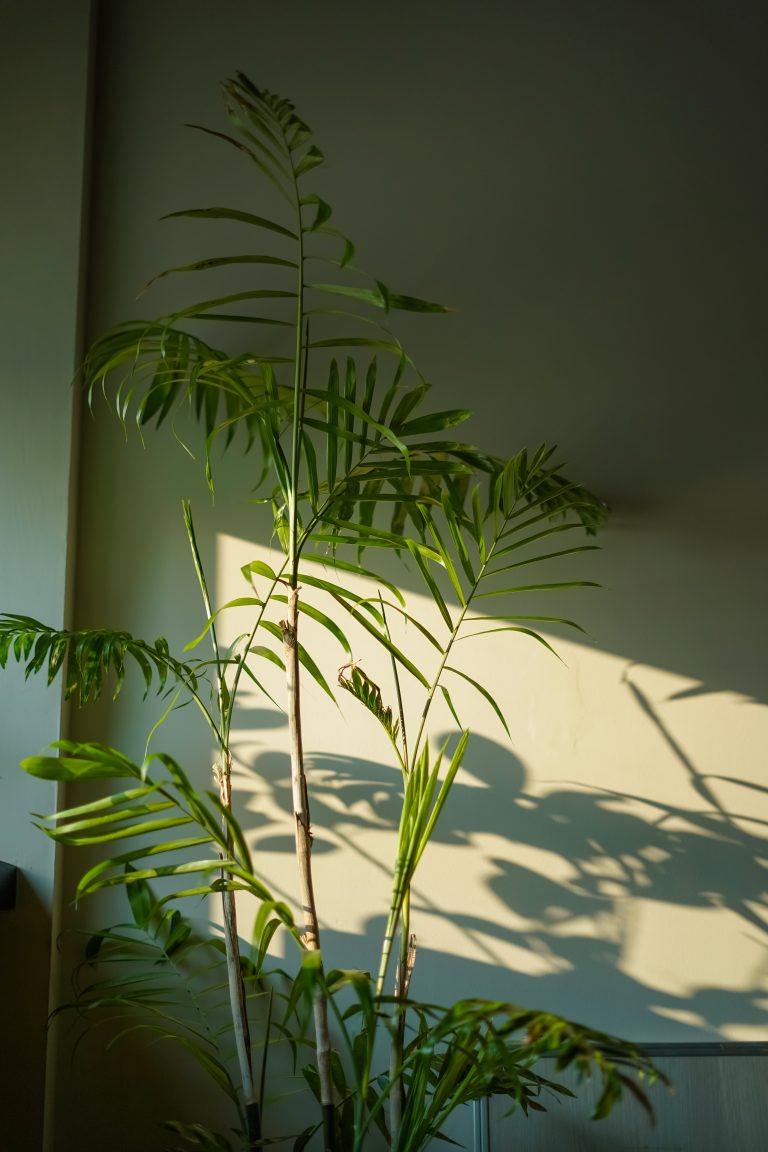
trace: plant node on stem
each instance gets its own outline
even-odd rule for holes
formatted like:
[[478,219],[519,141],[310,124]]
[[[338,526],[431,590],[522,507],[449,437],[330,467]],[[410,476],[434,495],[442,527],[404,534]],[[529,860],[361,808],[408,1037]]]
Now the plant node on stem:
[[[299,588],[293,585],[288,592],[288,615],[280,624],[283,639],[288,697],[291,750],[291,772],[296,851],[303,922],[302,941],[309,952],[320,951],[320,938],[311,865],[312,835],[307,785],[304,767],[301,720],[298,632],[299,602]],[[320,1089],[325,1147],[326,1152],[336,1152],[333,1081],[331,1071],[331,1048],[326,995],[323,988],[323,973],[321,964],[313,992],[313,1012],[316,1040],[316,1052]]]
[[[250,1033],[247,1010],[246,994],[241,969],[235,892],[225,887],[222,891],[222,905],[225,939],[227,950],[227,970],[230,1001],[233,1007],[233,1020],[235,1024],[235,1041],[243,1086],[245,1114],[249,1147],[256,1149],[261,1143],[261,1120],[259,1103],[255,1095],[252,1066]],[[232,811],[231,756],[228,750],[222,755],[223,764],[214,766],[213,775],[218,786],[221,804],[228,812]],[[223,822],[228,835],[227,843],[230,853],[232,849],[231,835]],[[221,872],[222,883],[226,882],[226,873]]]

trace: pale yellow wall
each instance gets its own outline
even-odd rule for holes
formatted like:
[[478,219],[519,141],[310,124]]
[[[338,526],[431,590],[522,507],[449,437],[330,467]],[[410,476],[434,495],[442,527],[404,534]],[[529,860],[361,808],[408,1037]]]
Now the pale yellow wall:
[[[739,692],[698,693],[702,684],[684,675],[546,633],[563,662],[526,637],[495,634],[459,643],[452,661],[493,690],[512,729],[509,742],[489,707],[453,677],[446,678],[461,719],[474,733],[447,811],[414,884],[414,924],[421,948],[413,989],[442,1001],[467,991],[542,1006],[645,1041],[762,1040],[768,992],[762,933],[768,804],[764,790],[768,710]],[[305,732],[315,799],[317,881],[333,964],[375,967],[387,904],[399,781],[386,738],[363,710],[341,694],[339,715],[312,681],[304,689]],[[283,899],[294,891],[285,718],[251,688],[245,692],[246,720],[236,739],[246,822],[260,870]],[[225,601],[247,593],[239,568],[255,558],[277,563],[269,550],[224,535],[219,541],[218,583]],[[304,593],[345,626],[362,668],[381,685],[386,703],[396,703],[388,662],[361,630],[343,621],[327,594]],[[346,656],[326,642],[319,626],[307,620],[302,635],[331,685]],[[393,636],[428,671],[438,656],[418,634],[392,621]],[[441,621],[431,601],[414,593],[408,610],[440,637]],[[406,720],[412,735],[424,702],[423,690],[406,674]],[[248,629],[248,610],[237,608],[219,622],[221,637],[227,643]],[[430,727],[437,745],[455,728],[445,706],[436,706]],[[257,673],[279,703],[285,697],[280,672],[260,663]],[[360,595],[376,596],[376,586],[349,582]]]
[[[330,159],[321,188],[360,247],[360,262],[396,286],[456,305],[456,315],[401,325],[444,406],[475,406],[474,438],[502,454],[543,439],[558,440],[575,473],[615,507],[602,553],[579,565],[578,576],[600,580],[607,589],[570,599],[563,610],[588,625],[589,641],[559,640],[565,667],[532,645],[479,650],[511,719],[511,745],[485,711],[467,702],[476,732],[452,808],[419,877],[417,995],[499,995],[563,1012],[638,1039],[753,1039],[764,1027],[765,765],[763,427],[760,231],[764,214],[758,9],[715,3],[664,7],[605,4],[489,5],[480,17],[464,5],[298,4],[271,13],[253,3],[110,0],[102,8],[98,58],[90,329],[165,306],[177,288],[135,302],[134,293],[158,268],[238,245],[240,235],[158,222],[163,212],[211,202],[255,206],[249,171],[213,142],[179,127],[188,120],[221,127],[215,82],[238,68],[295,100]],[[165,435],[141,448],[101,415],[85,428],[76,614],[79,624],[110,624],[181,645],[200,629],[196,590],[187,557],[178,502],[193,498],[200,542],[220,600],[240,590],[235,561],[256,556],[266,531],[247,500],[249,461],[224,469],[212,508],[198,467]],[[309,691],[308,749],[320,788],[317,865],[324,919],[338,963],[369,964],[369,936],[381,928],[389,834],[362,822],[393,819],[392,773],[383,767],[384,748],[358,718],[323,720]],[[56,1116],[61,1147],[86,1150],[81,1117],[86,1109],[94,1149],[114,1131],[115,1107],[105,1088],[117,1069],[157,1116],[182,1113],[191,1091],[178,1079],[168,1095],[158,1075],[168,1067],[155,1050],[128,1061],[91,1041],[74,1072],[64,1057]],[[260,815],[274,812],[273,774],[284,768],[280,726],[266,716],[238,734],[244,766],[264,769],[247,805],[270,878],[292,899],[292,880]],[[129,688],[121,705],[78,717],[76,731],[140,754],[159,705],[139,708],[139,692]],[[182,713],[163,736],[202,784],[211,770],[207,736]],[[149,1141],[148,1126],[126,1105],[120,1138]],[[358,775],[374,787],[347,805],[345,789]],[[97,924],[122,911],[99,906],[84,914]],[[338,656],[322,652],[332,675]]]

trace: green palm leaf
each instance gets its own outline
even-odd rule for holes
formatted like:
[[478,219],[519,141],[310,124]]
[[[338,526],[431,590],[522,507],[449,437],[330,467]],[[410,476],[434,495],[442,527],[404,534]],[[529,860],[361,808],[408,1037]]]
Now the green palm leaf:
[[384,706],[380,687],[358,667],[353,664],[340,669],[338,680],[339,685],[361,702],[376,718],[384,729],[402,763],[398,742],[400,723],[393,715],[392,706]]
[[[335,697],[331,688],[314,660],[304,645],[299,642],[297,645],[299,662],[328,696],[335,702]],[[271,621],[261,620],[259,626],[280,640],[284,639],[281,626]],[[317,613],[322,619],[323,613]],[[346,650],[348,645],[344,644]]]
[[267,264],[280,267],[285,267],[293,270],[297,269],[297,263],[293,260],[266,254],[237,254],[226,256],[201,259],[188,264],[168,268],[159,273],[147,283],[142,291],[146,291],[158,281],[168,276],[186,273],[204,271],[219,268],[247,264]]
[[[245,839],[236,821],[214,793],[200,794],[175,759],[163,753],[153,753],[140,766],[107,745],[60,740],[51,746],[62,755],[30,757],[21,766],[34,777],[72,782],[87,779],[128,779],[138,784],[86,805],[65,809],[43,819],[42,827],[54,841],[79,845],[119,840],[129,849],[98,863],[83,874],[77,886],[77,898],[106,887],[132,884],[159,876],[178,876],[196,873],[206,876],[217,874],[222,878],[207,882],[204,890],[212,892],[234,883],[247,888],[258,900],[274,900],[266,887],[255,875]],[[198,832],[180,839],[157,839],[156,835],[184,825]],[[210,856],[192,860],[179,858],[178,853],[210,845]],[[162,812],[166,815],[148,820],[144,817]],[[155,862],[160,856],[172,862]]]
[[[245,1147],[246,1119],[234,1071],[235,1055],[226,1001],[227,980],[223,940],[200,935],[177,909],[169,910],[145,881],[134,876],[127,889],[133,921],[92,932],[87,939],[84,958],[73,975],[74,1000],[61,1006],[57,1012],[75,1012],[88,1027],[109,1026],[113,1034],[107,1048],[120,1043],[125,1036],[146,1037],[147,1043],[171,1043],[193,1058],[220,1092],[235,1106],[237,1148]],[[282,996],[279,984],[265,984],[269,976],[244,956],[242,962],[248,1004],[262,1025],[261,1005],[266,997]],[[200,1125],[170,1124],[166,1126],[187,1138],[191,1147],[232,1150],[234,1146]],[[265,1031],[258,1042],[265,1054],[274,1041],[268,1012]],[[277,921],[284,909],[271,909],[268,916]]]
[[[455,675],[484,697],[508,732],[502,710],[491,692],[450,660],[455,642],[489,631],[519,632],[552,649],[531,625],[541,621],[579,627],[567,618],[508,613],[510,597],[593,585],[568,578],[520,585],[506,572],[588,550],[592,545],[541,551],[551,535],[597,528],[606,510],[586,489],[565,477],[548,446],[501,461],[449,436],[468,416],[466,409],[430,410],[428,384],[387,325],[391,311],[445,313],[445,306],[396,292],[352,268],[353,244],[333,225],[332,208],[311,186],[324,155],[292,104],[238,74],[224,85],[228,129],[201,127],[208,137],[235,149],[282,200],[275,215],[223,206],[184,209],[170,217],[251,229],[250,255],[215,254],[167,269],[153,279],[180,275],[185,286],[206,271],[237,272],[233,290],[211,284],[164,316],[118,327],[97,342],[86,360],[85,378],[91,394],[100,386],[124,423],[132,415],[140,428],[168,423],[188,404],[204,434],[206,472],[211,485],[215,454],[239,438],[260,452],[260,482],[271,474],[269,501],[285,559],[278,572],[258,561],[245,567],[247,578],[266,577],[269,589],[224,605],[255,608],[252,630],[222,654],[192,535],[214,659],[185,665],[171,657],[164,640],[150,646],[121,632],[55,632],[25,617],[0,617],[0,666],[11,657],[51,679],[66,665],[68,694],[95,700],[110,676],[121,689],[126,662],[133,660],[149,687],[180,681],[202,707],[217,736],[221,793],[197,790],[173,758],[159,753],[138,764],[103,745],[61,742],[58,756],[33,757],[24,764],[28,772],[75,786],[79,779],[117,781],[115,793],[65,810],[43,821],[51,838],[72,845],[109,844],[110,857],[92,865],[79,880],[78,895],[113,886],[125,887],[137,930],[150,934],[167,960],[185,955],[191,939],[185,924],[151,895],[148,879],[174,877],[178,895],[247,890],[260,902],[254,944],[258,976],[273,934],[283,924],[295,935],[291,915],[254,873],[247,840],[231,812],[229,729],[242,672],[260,687],[250,658],[288,667],[293,768],[302,785],[303,880],[311,876],[308,795],[303,773],[297,668],[258,635],[294,642],[298,607],[337,641],[349,660],[338,680],[385,728],[404,774],[404,796],[379,992],[399,920],[407,937],[411,883],[461,765],[469,734],[463,731],[447,765],[446,746],[432,756],[426,722],[438,688],[458,724],[457,710],[443,680]],[[320,953],[308,949],[288,998],[288,1017],[305,1003],[352,988],[356,1004],[336,1012],[351,1064],[329,1055],[343,1147],[359,1152],[371,1123],[386,1127],[382,1108],[393,1090],[404,1090],[405,1114],[391,1121],[395,1152],[421,1152],[455,1106],[494,1090],[506,1092],[523,1110],[541,1108],[536,1095],[549,1084],[528,1067],[544,1050],[587,1065],[607,1061],[610,1048],[565,1022],[505,1005],[466,1000],[447,1010],[411,1003],[374,996],[367,975],[336,972],[325,978]],[[346,628],[314,603],[315,593],[326,595],[391,657],[400,718],[384,703],[380,687],[354,665]],[[411,613],[395,585],[360,564],[364,550],[375,548],[411,561],[441,617],[434,635]],[[116,973],[94,988],[95,1003],[142,1006],[151,1018],[134,1025],[164,1040],[170,1034],[161,987]],[[395,1044],[392,1078],[370,1079],[376,1029],[383,1018],[395,1036],[408,1013],[414,1025],[413,1042]],[[388,606],[432,644],[434,668],[423,669],[388,629]],[[399,669],[406,668],[426,694],[416,740],[408,753]],[[199,1047],[198,1059],[221,1088],[227,1088],[228,1065],[191,1029],[178,1042]],[[198,693],[198,679],[216,670],[221,727],[217,729]],[[311,654],[297,643],[301,668],[333,699],[333,691]],[[202,1148],[225,1150],[227,1143],[197,1124],[182,1134]],[[309,941],[318,941],[311,883],[301,891]],[[307,1084],[328,1103],[328,1081],[320,1091],[323,1060],[304,1069]],[[127,947],[123,931],[103,934],[91,954]],[[606,1110],[621,1091],[623,1074],[610,1076],[598,1110]],[[351,591],[346,576],[374,577],[377,597]],[[289,603],[289,620],[279,624],[264,617],[270,600]],[[316,259],[335,270],[307,278],[307,264]],[[347,1024],[357,1009],[366,1027],[354,1038]],[[199,333],[229,331],[218,348]],[[314,577],[303,561],[323,562],[329,571]],[[487,617],[478,610],[490,598],[502,611]],[[226,949],[236,974],[240,965],[229,934]],[[338,556],[354,548],[358,563]],[[304,1147],[311,1128],[295,1144]]]
[[[389,580],[374,571],[352,561],[347,561],[337,556],[319,555],[306,550],[302,556],[302,561],[321,565],[332,572],[341,572],[354,575],[373,582],[379,587],[386,588],[397,600],[401,607],[405,608],[405,599],[399,588]],[[336,584],[330,585],[343,595],[348,595],[352,599],[356,599],[355,594],[346,592]],[[313,578],[302,571],[299,581],[310,582]]]
[[271,231],[293,240],[298,239],[298,234],[291,229],[271,220],[245,211],[222,207],[210,207],[180,210],[167,214],[163,219],[185,218],[212,219],[240,222],[262,229]]
[[126,663],[130,657],[140,671],[145,687],[145,699],[155,680],[158,693],[164,690],[170,677],[196,692],[198,685],[196,666],[183,663],[171,655],[166,641],[161,637],[152,645],[127,633],[101,629],[86,629],[74,631],[54,629],[31,617],[5,613],[0,615],[0,668],[4,668],[10,657],[25,665],[25,677],[44,672],[50,685],[61,670],[65,668],[65,698],[75,696],[81,705],[98,700],[111,674],[114,678],[114,698],[118,695],[124,683]]

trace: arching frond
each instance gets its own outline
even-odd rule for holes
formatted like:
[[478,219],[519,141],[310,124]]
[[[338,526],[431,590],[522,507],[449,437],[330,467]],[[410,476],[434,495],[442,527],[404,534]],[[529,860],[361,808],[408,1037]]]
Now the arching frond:
[[118,695],[124,683],[127,660],[132,660],[144,681],[146,697],[155,681],[158,692],[162,692],[168,684],[169,677],[196,693],[198,686],[198,669],[172,656],[166,640],[161,637],[152,645],[127,633],[104,629],[58,630],[24,615],[2,613],[0,617],[0,668],[4,668],[11,657],[24,666],[26,677],[43,672],[49,685],[64,668],[66,698],[75,697],[81,705],[94,701],[100,696],[111,675],[113,679],[113,696]]
[[[177,761],[166,753],[152,753],[141,765],[105,744],[58,740],[51,747],[61,755],[29,757],[21,765],[30,775],[74,784],[83,780],[127,781],[128,787],[82,805],[66,808],[41,819],[40,827],[56,842],[74,846],[111,845],[124,850],[93,865],[81,876],[76,889],[77,899],[106,887],[127,887],[160,877],[196,877],[193,888],[174,892],[173,897],[212,893],[225,887],[242,888],[281,911],[282,922],[293,931],[289,910],[275,899],[265,884],[256,876],[244,834],[234,816],[214,792],[197,790]],[[172,838],[162,837],[173,829]]]

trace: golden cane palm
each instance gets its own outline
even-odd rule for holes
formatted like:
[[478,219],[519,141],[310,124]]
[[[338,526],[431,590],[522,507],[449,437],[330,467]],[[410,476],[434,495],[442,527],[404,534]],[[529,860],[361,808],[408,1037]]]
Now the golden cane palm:
[[[624,1069],[654,1074],[641,1052],[551,1015],[470,999],[444,1010],[409,998],[414,961],[410,898],[414,876],[451,791],[469,740],[452,697],[453,685],[469,682],[507,728],[502,709],[490,689],[462,668],[462,645],[492,630],[548,645],[538,624],[578,625],[553,613],[533,614],[525,607],[528,593],[553,593],[590,583],[526,575],[595,546],[570,537],[597,529],[606,511],[594,496],[564,476],[547,448],[501,460],[454,436],[470,412],[429,407],[429,385],[389,327],[393,311],[443,313],[443,306],[393,291],[354,266],[354,245],[334,227],[331,207],[311,187],[323,156],[292,104],[239,76],[222,85],[230,131],[202,130],[244,156],[281,210],[275,218],[231,207],[193,207],[171,216],[240,226],[247,251],[204,256],[159,274],[194,283],[215,271],[249,277],[249,287],[203,297],[160,317],[118,325],[92,345],[83,373],[92,402],[101,390],[123,423],[160,427],[189,405],[202,427],[207,481],[213,489],[218,448],[250,451],[283,558],[273,565],[257,559],[242,570],[250,593],[216,608],[211,602],[189,504],[182,511],[206,618],[200,637],[212,646],[206,659],[174,657],[163,639],[151,644],[114,630],[58,632],[19,614],[0,616],[0,666],[11,657],[52,681],[63,667],[67,694],[94,700],[111,677],[118,692],[129,660],[170,699],[164,716],[182,699],[195,701],[216,745],[215,788],[201,794],[170,754],[149,752],[141,765],[102,745],[62,742],[56,755],[32,757],[23,766],[34,774],[75,782],[97,778],[119,781],[117,792],[52,815],[43,825],[62,843],[113,845],[117,853],[86,871],[77,895],[122,884],[131,898],[134,934],[108,929],[96,936],[89,962],[114,949],[170,948],[183,961],[189,933],[165,906],[184,895],[219,894],[223,902],[227,992],[237,1071],[202,1037],[177,1029],[177,1036],[237,1104],[243,1148],[261,1147],[265,1067],[254,1066],[248,996],[253,979],[266,980],[264,965],[270,939],[281,928],[297,943],[301,962],[286,997],[277,1032],[298,1052],[294,1024],[306,1005],[314,1019],[313,1057],[302,1066],[306,1083],[320,1105],[320,1118],[295,1139],[297,1152],[320,1130],[326,1152],[359,1152],[376,1126],[395,1152],[421,1152],[457,1106],[497,1090],[525,1109],[539,1110],[541,1090],[565,1091],[533,1071],[543,1052],[604,1076],[600,1110],[606,1111],[626,1086],[646,1100]],[[402,780],[402,805],[387,922],[375,980],[366,972],[325,970],[313,881],[311,794],[304,767],[300,684],[308,674],[329,695],[353,696],[385,730]],[[267,662],[285,672],[301,922],[264,884],[232,809],[232,727],[245,681],[265,691],[260,672]],[[401,589],[371,558],[392,552],[407,561],[437,610],[434,628],[414,616]],[[383,688],[358,667],[346,631],[347,621],[391,658],[391,686]],[[303,642],[303,618],[316,622],[345,657],[334,687]],[[241,952],[234,892],[246,892],[257,902],[256,964]],[[457,724],[458,736],[436,751],[430,741],[432,704],[443,699]],[[218,615],[235,607],[251,612],[249,629],[226,649],[217,638]],[[399,616],[430,646],[431,662],[416,657],[389,626]],[[225,1149],[232,1145],[197,1124],[176,1129],[193,1147]],[[403,709],[404,680],[423,697],[413,732]],[[391,1054],[387,1071],[375,1072],[376,1036],[384,1032]],[[92,1009],[110,995],[107,975],[84,995]],[[156,900],[147,884],[160,876],[176,883],[172,894]],[[355,590],[358,577],[376,583],[372,597]],[[134,1009],[143,999],[123,992],[115,1002]],[[395,951],[394,996],[385,988]]]

